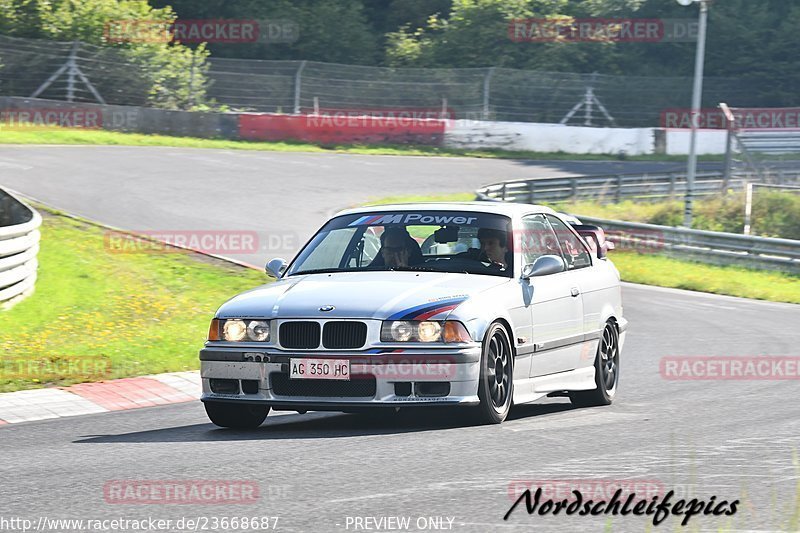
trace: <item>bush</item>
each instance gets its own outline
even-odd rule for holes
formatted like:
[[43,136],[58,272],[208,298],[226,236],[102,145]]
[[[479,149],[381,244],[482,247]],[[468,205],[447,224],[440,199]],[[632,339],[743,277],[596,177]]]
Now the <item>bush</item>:
[[[683,224],[684,203],[680,200],[652,203],[630,200],[626,200],[617,204],[604,204],[594,201],[584,201],[565,203],[555,206],[559,210],[574,214],[616,220],[647,223],[675,227]],[[783,191],[768,191],[756,189],[751,220],[751,234],[756,235],[800,240],[800,194]],[[745,210],[745,192],[729,192],[725,194],[698,200],[694,204],[693,228],[719,232],[743,233]]]

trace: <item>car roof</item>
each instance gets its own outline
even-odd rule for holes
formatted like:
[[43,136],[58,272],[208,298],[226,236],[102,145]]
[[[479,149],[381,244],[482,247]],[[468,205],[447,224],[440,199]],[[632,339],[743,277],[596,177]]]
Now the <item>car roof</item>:
[[534,212],[553,214],[557,214],[553,209],[541,205],[487,201],[476,201],[472,202],[431,202],[401,203],[367,206],[349,209],[338,212],[333,216],[339,216],[355,214],[380,213],[390,211],[409,211],[413,210],[436,211],[472,212],[493,213],[514,217],[520,216]]

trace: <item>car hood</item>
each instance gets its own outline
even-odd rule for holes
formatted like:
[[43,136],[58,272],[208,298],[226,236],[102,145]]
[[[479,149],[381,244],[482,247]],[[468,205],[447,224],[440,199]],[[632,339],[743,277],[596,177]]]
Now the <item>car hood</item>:
[[[243,293],[226,302],[217,312],[217,318],[317,318],[408,319],[442,319],[459,305],[475,294],[510,281],[509,278],[481,275],[421,272],[395,272],[371,272],[298,275]],[[320,311],[326,306],[334,306],[331,311]]]

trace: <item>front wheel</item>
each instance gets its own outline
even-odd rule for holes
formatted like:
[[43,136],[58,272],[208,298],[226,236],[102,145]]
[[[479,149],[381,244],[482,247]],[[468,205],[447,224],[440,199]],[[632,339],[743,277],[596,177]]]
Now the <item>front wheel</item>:
[[588,391],[574,391],[569,393],[571,403],[577,407],[586,407],[610,405],[616,395],[619,378],[619,335],[614,323],[608,322],[604,328],[595,359],[595,377],[596,389]]
[[269,406],[220,402],[204,402],[204,406],[207,414],[211,422],[220,427],[240,429],[251,429],[260,426],[266,418],[270,410]]
[[499,323],[495,323],[490,326],[484,339],[481,361],[481,367],[478,394],[481,404],[475,408],[475,419],[480,423],[499,424],[505,420],[511,408],[513,391],[513,353],[508,336],[504,328]]

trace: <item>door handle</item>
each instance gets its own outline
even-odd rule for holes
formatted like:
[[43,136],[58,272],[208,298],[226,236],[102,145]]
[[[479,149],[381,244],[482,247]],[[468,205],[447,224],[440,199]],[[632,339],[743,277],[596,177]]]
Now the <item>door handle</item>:
[[576,287],[572,287],[571,290],[571,295],[572,297],[576,297],[579,296],[580,292],[578,288]]

